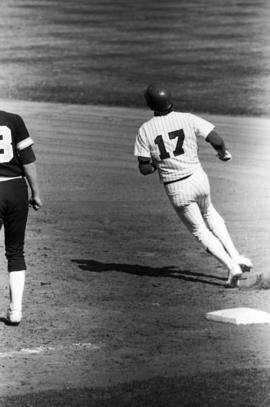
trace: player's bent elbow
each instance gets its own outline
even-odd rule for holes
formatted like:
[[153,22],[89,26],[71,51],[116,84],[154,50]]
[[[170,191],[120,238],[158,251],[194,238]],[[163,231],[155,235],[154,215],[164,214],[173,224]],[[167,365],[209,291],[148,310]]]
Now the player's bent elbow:
[[139,170],[142,175],[147,175],[152,174],[155,170],[155,168],[151,165],[153,164],[147,163],[139,163]]

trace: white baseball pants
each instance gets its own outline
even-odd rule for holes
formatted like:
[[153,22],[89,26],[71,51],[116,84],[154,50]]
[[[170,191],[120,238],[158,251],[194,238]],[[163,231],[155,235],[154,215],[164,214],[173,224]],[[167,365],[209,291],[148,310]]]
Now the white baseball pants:
[[172,205],[180,218],[187,228],[198,241],[203,245],[205,249],[218,259],[229,271],[237,261],[239,254],[228,232],[227,228],[223,219],[215,209],[211,201],[209,178],[202,168],[200,168],[187,179],[165,185],[165,189]]

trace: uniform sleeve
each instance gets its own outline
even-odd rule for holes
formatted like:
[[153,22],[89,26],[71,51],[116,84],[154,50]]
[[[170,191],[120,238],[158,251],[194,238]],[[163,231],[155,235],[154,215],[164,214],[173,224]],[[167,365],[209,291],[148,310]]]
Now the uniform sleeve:
[[16,117],[16,131],[14,135],[16,144],[16,149],[21,160],[22,164],[29,164],[35,161],[36,160],[34,152],[32,146],[34,142],[30,136],[23,120],[18,114]]
[[197,137],[202,136],[200,137],[206,138],[209,134],[215,127],[213,124],[197,116],[192,114],[188,114],[189,120],[191,120],[195,133]]
[[19,155],[20,157],[21,162],[23,165],[30,164],[36,161],[35,153],[34,152],[31,145],[21,151]]
[[134,155],[137,156],[150,158],[151,157],[150,150],[148,146],[144,136],[143,135],[143,130],[140,128],[136,138],[134,151]]

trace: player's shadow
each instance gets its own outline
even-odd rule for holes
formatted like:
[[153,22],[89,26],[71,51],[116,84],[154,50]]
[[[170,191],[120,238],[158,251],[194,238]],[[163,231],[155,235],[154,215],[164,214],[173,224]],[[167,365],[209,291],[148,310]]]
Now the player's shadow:
[[[136,275],[140,276],[161,277],[177,278],[178,279],[187,281],[198,282],[206,284],[215,285],[219,286],[224,285],[225,277],[195,272],[188,270],[180,270],[173,266],[163,267],[152,267],[134,264],[118,263],[106,263],[94,260],[72,259],[72,262],[77,263],[80,269],[85,271],[96,272],[103,272],[114,271]],[[222,284],[218,282],[211,280],[222,280]]]

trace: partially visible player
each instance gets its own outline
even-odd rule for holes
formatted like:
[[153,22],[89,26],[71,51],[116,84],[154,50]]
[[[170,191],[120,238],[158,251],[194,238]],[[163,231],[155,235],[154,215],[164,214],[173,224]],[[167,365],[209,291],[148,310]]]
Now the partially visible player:
[[154,111],[154,116],[140,127],[136,138],[134,155],[138,157],[140,172],[144,175],[151,174],[158,170],[161,182],[164,184],[165,190],[174,209],[187,228],[206,250],[221,262],[228,269],[228,276],[226,287],[236,287],[243,271],[250,271],[252,264],[249,259],[239,254],[229,234],[223,219],[215,209],[211,201],[210,187],[208,177],[204,171],[199,160],[198,151],[197,137],[201,136],[214,147],[217,153],[218,158],[223,161],[229,161],[232,157],[226,148],[223,140],[215,130],[215,125],[191,113],[183,113],[174,111],[171,93],[161,85],[149,85],[144,94],[148,107]]
[[[4,226],[5,252],[8,264],[10,302],[7,314],[7,322],[16,326],[20,323],[22,316],[22,307],[25,279],[25,275],[26,267],[24,255],[24,246],[26,225],[27,221],[29,204],[37,211],[43,205],[40,196],[35,162],[36,158],[32,147],[33,141],[30,136],[22,118],[16,114],[0,111],[0,228]],[[31,196],[29,200],[27,181],[31,191]]]

